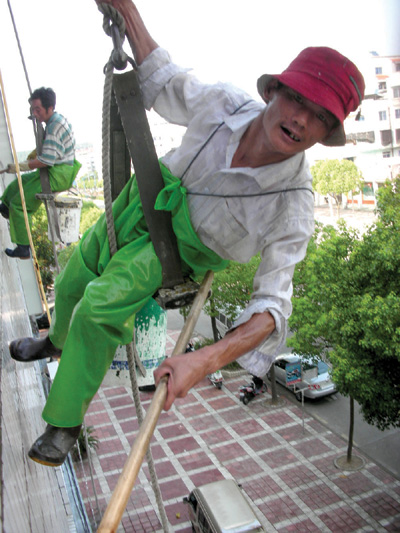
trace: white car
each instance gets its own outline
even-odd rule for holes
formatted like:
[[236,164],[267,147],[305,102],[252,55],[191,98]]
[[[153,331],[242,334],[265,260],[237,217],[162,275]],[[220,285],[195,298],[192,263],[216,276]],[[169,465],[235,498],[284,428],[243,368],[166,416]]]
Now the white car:
[[304,389],[304,398],[315,399],[325,396],[331,395],[337,392],[336,386],[332,381],[330,377],[330,365],[322,361],[314,362],[310,359],[293,354],[282,354],[275,362],[275,375],[276,381],[294,392],[297,400],[302,401],[302,394],[301,390]]

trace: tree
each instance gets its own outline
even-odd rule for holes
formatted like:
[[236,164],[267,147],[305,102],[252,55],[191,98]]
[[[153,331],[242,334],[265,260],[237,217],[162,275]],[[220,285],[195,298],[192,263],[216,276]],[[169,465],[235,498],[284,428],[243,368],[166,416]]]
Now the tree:
[[54,274],[55,262],[52,243],[48,236],[48,225],[45,207],[42,204],[37,211],[32,216],[31,234],[39,266],[39,269],[43,286],[46,293],[50,292],[52,288],[54,280]]
[[340,161],[336,159],[334,160],[322,160],[317,162],[311,167],[311,171],[313,179],[313,188],[322,195],[332,197],[337,207],[338,215],[343,194],[359,190],[363,181],[362,175],[356,165],[352,161],[345,159]]
[[[262,258],[258,255],[251,259],[248,263],[243,264],[233,261],[231,261],[226,269],[215,274],[212,286],[212,293],[204,308],[205,313],[210,316],[215,342],[219,341],[220,335],[216,326],[216,317],[222,314],[232,323],[246,306],[250,299],[252,292],[252,284],[255,273]],[[189,312],[189,307],[180,308],[180,313],[186,318]]]
[[366,421],[382,430],[391,426],[400,428],[400,231],[400,177],[393,183],[387,182],[377,195],[379,219],[361,238],[355,230],[349,230],[342,221],[337,229],[318,226],[304,260],[296,269],[294,281],[293,313],[288,324],[295,335],[287,341],[298,353],[309,354],[319,358],[328,357],[333,366],[332,377],[340,393],[356,400]]
[[251,259],[248,263],[243,264],[233,261],[231,261],[226,269],[216,273],[213,281],[211,303],[206,304],[205,311],[209,316],[216,316],[222,312],[230,321],[234,321],[243,309],[245,308],[249,301],[252,293],[253,279],[261,260],[260,256],[258,255]]
[[103,212],[100,208],[95,205],[92,201],[83,201],[81,213],[80,228],[80,233],[83,234],[88,229],[96,222]]

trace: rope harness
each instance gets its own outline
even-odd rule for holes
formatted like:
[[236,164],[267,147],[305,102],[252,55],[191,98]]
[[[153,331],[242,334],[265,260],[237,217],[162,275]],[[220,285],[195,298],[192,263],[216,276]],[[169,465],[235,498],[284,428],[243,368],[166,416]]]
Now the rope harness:
[[[106,222],[111,256],[115,254],[118,249],[112,210],[112,198],[110,168],[110,109],[112,93],[114,68],[121,70],[125,68],[129,62],[135,69],[136,65],[133,60],[129,58],[121,48],[125,33],[125,26],[123,18],[118,11],[108,4],[99,4],[99,9],[103,14],[103,28],[106,34],[113,38],[114,48],[109,60],[104,69],[105,77],[103,96],[102,135],[102,167],[104,187],[105,209]],[[134,342],[126,345],[126,350],[133,395],[137,417],[140,426],[143,422],[144,414],[140,399],[136,373],[137,367],[144,377],[146,371],[140,360]],[[146,455],[150,473],[152,486],[156,499],[164,531],[169,531],[169,523],[167,518],[157,477],[154,462],[150,448],[148,448]]]

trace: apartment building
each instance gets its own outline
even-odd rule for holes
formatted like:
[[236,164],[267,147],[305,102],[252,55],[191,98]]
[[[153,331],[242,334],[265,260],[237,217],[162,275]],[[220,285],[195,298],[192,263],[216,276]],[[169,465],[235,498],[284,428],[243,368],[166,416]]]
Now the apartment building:
[[350,194],[347,202],[362,205],[374,205],[376,191],[387,178],[392,179],[400,173],[400,55],[382,56],[375,52],[371,52],[368,61],[367,71],[363,72],[366,83],[365,98],[358,110],[350,115],[345,122],[345,126],[347,142],[344,147],[326,148],[319,146],[310,150],[309,155],[310,162],[325,158],[334,159],[342,159],[347,158],[353,160],[361,171],[364,178],[364,187],[360,194],[353,198]]

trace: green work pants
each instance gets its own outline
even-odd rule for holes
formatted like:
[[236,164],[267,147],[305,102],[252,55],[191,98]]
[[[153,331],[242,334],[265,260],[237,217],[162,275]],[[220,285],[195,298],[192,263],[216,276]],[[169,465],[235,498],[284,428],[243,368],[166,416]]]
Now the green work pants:
[[[162,285],[162,268],[153,247],[144,218],[136,181],[133,176],[113,204],[113,211],[118,247],[118,251],[110,258],[105,216],[101,217],[95,225],[86,232],[64,270],[57,278],[55,284],[55,309],[49,333],[52,343],[62,350],[62,357],[43,412],[43,417],[46,422],[59,427],[70,427],[80,425],[90,402],[97,391],[113,359],[117,347],[132,341],[135,315]],[[186,192],[179,180],[161,165],[165,186],[157,197],[156,209],[164,209],[171,212],[174,232],[177,238],[183,273],[196,277],[203,276],[209,269],[217,271],[226,267],[227,263],[201,243],[191,225],[185,196]]]
[[[2,203],[6,205],[9,209],[10,235],[12,242],[21,245],[29,245],[29,240],[26,228],[18,181],[16,178],[8,186],[5,190],[1,199]],[[71,187],[76,176],[81,166],[79,162],[75,160],[73,165],[62,164],[48,167],[49,179],[50,185],[52,192],[59,192],[67,190]],[[22,174],[22,181],[26,207],[29,218],[37,211],[42,201],[36,198],[36,194],[42,192],[40,177],[40,170]]]

